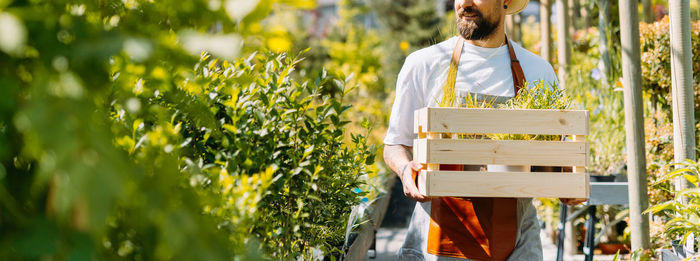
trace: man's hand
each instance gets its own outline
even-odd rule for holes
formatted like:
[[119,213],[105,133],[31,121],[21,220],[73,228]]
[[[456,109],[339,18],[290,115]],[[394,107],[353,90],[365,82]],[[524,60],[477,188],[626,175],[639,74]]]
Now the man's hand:
[[579,204],[587,201],[587,199],[583,198],[560,198],[560,201],[565,204],[571,206],[577,205]]
[[409,161],[400,171],[399,175],[403,185],[404,194],[408,197],[419,202],[426,202],[430,200],[430,198],[425,196],[420,193],[418,189],[415,181],[415,177],[422,168],[422,164],[415,161]]
[[413,148],[403,145],[385,145],[383,155],[386,163],[397,175],[400,179],[403,185],[404,194],[409,198],[421,202],[425,202],[431,199],[421,194],[418,189],[415,182],[415,178],[417,174],[422,168],[421,164],[412,160],[412,154],[411,149]]

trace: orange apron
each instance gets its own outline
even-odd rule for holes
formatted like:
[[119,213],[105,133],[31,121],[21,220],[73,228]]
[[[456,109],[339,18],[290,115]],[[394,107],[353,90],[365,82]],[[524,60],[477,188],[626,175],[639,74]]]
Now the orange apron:
[[[452,197],[439,197],[431,200],[431,218],[429,227],[427,252],[434,255],[479,260],[504,260],[514,251],[517,232],[517,198],[474,198]],[[515,95],[517,95],[525,80],[524,74],[510,42],[506,39],[507,46],[511,61],[511,68],[514,84]],[[453,92],[464,39],[459,37],[453,53],[447,82]],[[444,164],[440,166],[440,170],[464,170],[464,165],[450,165]]]

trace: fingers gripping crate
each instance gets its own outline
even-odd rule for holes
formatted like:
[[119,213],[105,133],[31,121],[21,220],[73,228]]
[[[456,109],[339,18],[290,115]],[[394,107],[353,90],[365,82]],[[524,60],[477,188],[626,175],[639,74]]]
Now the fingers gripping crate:
[[[429,108],[415,110],[414,132],[418,134],[418,139],[414,140],[413,153],[415,160],[424,165],[424,169],[419,172],[417,182],[420,192],[428,196],[497,197],[589,198],[589,177],[585,171],[588,149],[584,138],[588,133],[588,111],[570,110],[485,109],[459,108]],[[552,172],[505,172],[465,171],[440,171],[440,164],[475,165],[492,164],[514,166],[520,165],[573,167],[573,173]],[[483,134],[532,134],[573,136],[569,141],[505,140],[475,139],[460,139],[456,133]]]

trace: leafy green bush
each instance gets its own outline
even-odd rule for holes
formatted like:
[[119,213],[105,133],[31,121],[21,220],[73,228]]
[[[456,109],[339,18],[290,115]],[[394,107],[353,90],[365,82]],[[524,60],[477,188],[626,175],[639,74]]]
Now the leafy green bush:
[[[329,252],[343,241],[345,220],[352,206],[358,203],[366,190],[366,164],[372,164],[375,148],[366,145],[364,136],[351,135],[351,143],[343,143],[346,107],[341,100],[320,95],[320,90],[331,85],[345,87],[344,81],[325,75],[298,81],[289,77],[298,61],[284,55],[258,54],[245,59],[217,60],[205,55],[197,59],[203,49],[222,57],[234,58],[247,51],[240,41],[257,38],[251,34],[276,1],[262,1],[243,14],[226,6],[246,1],[228,1],[217,6],[206,0],[193,1],[40,1],[0,1],[0,30],[13,29],[19,42],[0,41],[0,212],[0,259],[73,259],[194,260],[259,259],[259,248],[267,258],[290,259],[309,255],[313,246]],[[304,1],[285,0],[286,4],[308,4]]]
[[[132,91],[134,82],[112,89],[109,59],[116,57],[134,57],[149,65],[164,64],[175,71],[181,65],[195,61],[175,42],[180,29],[211,23],[221,18],[223,24],[232,24],[223,10],[211,12],[204,1],[188,2],[187,6],[175,1],[161,1],[157,5],[146,1],[4,1],[0,3],[1,28],[12,31],[17,42],[0,44],[0,159],[0,215],[0,259],[91,259],[224,259],[234,255],[224,236],[217,231],[214,220],[201,214],[202,207],[194,189],[182,186],[175,155],[151,148],[136,161],[114,145],[109,110],[113,92]],[[131,66],[137,71],[146,66]],[[167,128],[160,128],[166,136]],[[171,24],[160,23],[167,19]],[[143,39],[148,34],[154,38]]]
[[382,58],[383,68],[387,75],[384,75],[385,85],[393,88],[396,83],[396,78],[407,55],[411,52],[439,42],[444,38],[440,31],[444,19],[438,15],[435,1],[425,0],[375,0],[366,2],[377,18],[380,25],[380,34],[386,36],[383,37]]
[[250,174],[265,173],[270,180],[266,191],[260,196],[255,217],[250,229],[262,242],[267,253],[278,258],[310,255],[311,247],[319,247],[326,252],[333,250],[333,246],[340,246],[344,238],[345,223],[352,207],[360,202],[363,193],[355,193],[354,188],[363,188],[368,176],[365,164],[373,164],[376,147],[367,145],[364,135],[351,135],[351,144],[342,144],[346,134],[343,127],[350,122],[344,120],[344,114],[351,106],[341,104],[340,100],[321,94],[322,88],[331,84],[345,86],[341,80],[325,75],[318,77],[314,81],[296,82],[289,77],[299,60],[283,55],[275,56],[255,55],[232,64],[225,62],[220,64],[205,55],[197,66],[194,83],[198,85],[192,96],[209,108],[210,117],[217,119],[215,126],[196,124],[199,115],[182,115],[184,136],[193,138],[191,161],[210,164],[198,187],[208,189],[208,180],[219,181],[223,200],[210,206],[210,213],[221,218],[221,226],[240,225],[229,220],[236,217],[218,209],[243,209],[230,201],[241,201],[240,197],[226,195],[230,179],[245,181]]
[[[381,48],[386,39],[379,36],[376,30],[364,27],[361,22],[369,13],[369,7],[364,1],[352,0],[340,0],[337,9],[339,17],[337,24],[333,24],[326,28],[326,33],[321,38],[308,33],[311,29],[299,22],[301,15],[297,12],[290,14],[285,10],[274,14],[271,23],[286,25],[296,38],[294,49],[302,49],[311,44],[311,50],[304,54],[304,58],[296,67],[296,71],[290,75],[296,79],[327,73],[346,80],[345,85],[335,84],[330,84],[324,87],[320,92],[341,99],[345,103],[352,105],[354,109],[347,111],[346,118],[351,119],[358,119],[344,126],[347,132],[360,133],[365,131],[364,121],[358,120],[365,119],[370,125],[370,131],[367,135],[367,141],[371,144],[380,144],[385,134],[391,107],[391,94],[394,87],[386,85],[385,78],[390,76],[381,60],[383,54]],[[387,179],[393,179],[393,174],[384,164],[381,156],[377,155],[375,164],[368,166],[371,171],[368,182],[371,189],[366,191],[368,199],[372,201],[385,192]],[[351,137],[347,136],[344,142],[352,142]],[[297,20],[297,24],[290,23]]]

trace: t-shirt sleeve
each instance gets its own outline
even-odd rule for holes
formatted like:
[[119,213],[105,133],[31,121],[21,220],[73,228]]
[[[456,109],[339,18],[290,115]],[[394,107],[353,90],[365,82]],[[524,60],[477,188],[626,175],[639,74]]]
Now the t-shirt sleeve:
[[408,56],[398,76],[396,88],[396,96],[392,108],[387,132],[383,142],[388,145],[400,145],[413,146],[413,141],[416,137],[413,131],[414,117],[414,111],[423,107],[423,97],[419,93],[421,83],[419,79],[421,71],[413,56]]
[[549,86],[556,86],[560,88],[557,76],[553,69],[553,67],[547,61],[544,66],[543,76],[542,77],[542,81]]
[[533,85],[541,82],[545,84],[545,86],[549,87],[558,86],[558,88],[562,88],[559,85],[558,78],[552,66],[549,62],[519,46],[516,49],[517,56],[519,58],[528,83],[533,84]]

